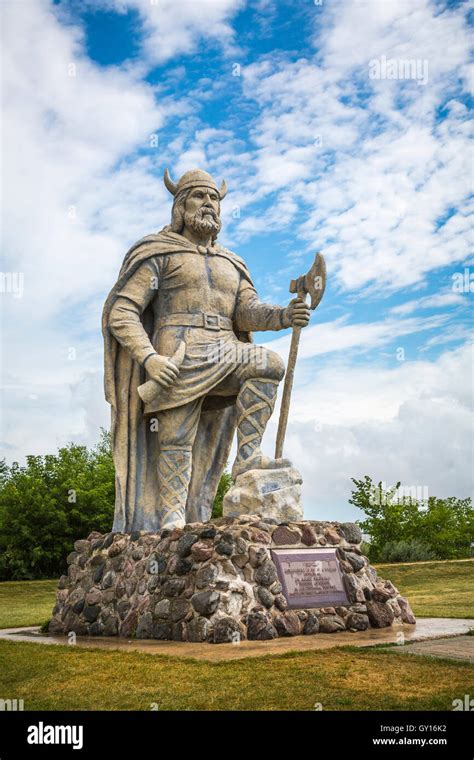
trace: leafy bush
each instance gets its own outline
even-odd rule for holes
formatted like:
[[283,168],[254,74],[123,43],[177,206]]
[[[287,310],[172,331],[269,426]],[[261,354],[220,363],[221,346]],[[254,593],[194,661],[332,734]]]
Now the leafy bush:
[[377,486],[367,474],[363,480],[351,479],[356,487],[349,502],[362,510],[367,518],[359,523],[361,529],[371,537],[368,557],[373,561],[380,561],[388,544],[387,553],[396,543],[404,542],[411,544],[423,537],[421,542],[425,548],[417,558],[426,557],[426,550],[440,559],[471,557],[474,538],[474,513],[470,498],[460,499],[453,497],[442,499],[430,497],[425,501],[420,501],[415,498],[397,495],[400,483],[386,490],[380,481]]
[[74,541],[87,535],[93,530],[108,532],[112,524],[114,504],[114,470],[111,453],[109,435],[103,431],[100,443],[89,451],[86,447],[72,444],[59,450],[56,455],[28,456],[26,465],[22,467],[15,463],[8,469],[0,483],[0,580],[37,579],[59,575],[65,568],[66,555],[72,550]]
[[383,547],[379,556],[379,561],[388,563],[426,561],[433,560],[438,558],[435,552],[423,542],[416,539],[404,540],[387,542]]
[[[99,443],[91,449],[73,444],[60,449],[56,455],[28,456],[26,465],[21,467],[16,462],[9,468],[4,461],[0,461],[0,580],[38,579],[58,576],[66,570],[66,556],[72,551],[75,540],[86,537],[93,530],[106,533],[112,528],[115,496],[115,475],[109,434],[103,430]],[[211,516],[216,517],[222,515],[222,498],[232,483],[230,474],[226,471],[221,478]]]
[[222,516],[223,503],[223,499],[225,494],[230,488],[233,484],[232,478],[230,473],[226,470],[221,476],[213,506],[211,518],[217,518]]

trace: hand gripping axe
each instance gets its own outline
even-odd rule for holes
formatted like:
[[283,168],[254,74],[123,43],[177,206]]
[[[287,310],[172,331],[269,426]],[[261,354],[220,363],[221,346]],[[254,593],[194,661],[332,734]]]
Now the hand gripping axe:
[[[310,297],[310,308],[314,311],[322,299],[326,284],[326,266],[324,257],[318,252],[310,269],[307,273],[290,282],[289,291],[306,301],[308,294]],[[294,326],[293,329],[290,349],[287,369],[285,377],[279,422],[276,441],[275,458],[281,458],[288,419],[289,408],[301,330],[301,326]]]

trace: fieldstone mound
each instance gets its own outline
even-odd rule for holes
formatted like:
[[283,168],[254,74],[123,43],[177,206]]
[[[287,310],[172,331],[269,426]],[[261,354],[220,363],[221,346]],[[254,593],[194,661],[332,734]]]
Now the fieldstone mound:
[[[78,540],[67,558],[68,572],[60,578],[49,632],[56,635],[74,632],[78,635],[122,637],[217,643],[237,643],[243,639],[269,640],[277,637],[362,630],[416,622],[408,601],[401,596],[393,584],[380,578],[360,549],[361,533],[356,524],[302,520],[281,522],[261,515],[226,516],[209,522],[188,524],[184,528],[166,529],[158,533],[107,534],[91,533],[87,539]],[[271,552],[282,547],[294,549],[336,548],[348,604],[344,606],[289,609]]]

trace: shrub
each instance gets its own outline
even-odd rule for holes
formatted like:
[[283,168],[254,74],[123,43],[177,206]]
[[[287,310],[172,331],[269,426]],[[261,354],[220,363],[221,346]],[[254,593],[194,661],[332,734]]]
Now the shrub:
[[434,560],[438,558],[435,552],[426,544],[416,539],[404,540],[387,542],[383,547],[379,555],[379,561],[388,563],[403,562],[410,562]]
[[[15,463],[10,467],[0,460],[0,580],[38,579],[58,576],[66,570],[66,557],[72,551],[75,540],[86,537],[92,531],[109,532],[112,528],[115,496],[115,475],[109,434],[103,430],[99,443],[91,449],[73,444],[61,448],[56,455],[28,456],[25,467]],[[216,517],[222,515],[222,498],[232,483],[230,474],[226,471],[221,478],[211,516]]]
[[107,532],[111,528],[114,505],[114,470],[110,448],[110,437],[105,431],[98,445],[89,450],[84,446],[70,445],[60,449],[56,455],[28,456],[26,466],[20,467],[17,462],[11,466],[0,484],[0,580],[36,579],[55,576],[64,571],[67,554],[72,550],[74,541],[87,535],[93,530]]
[[377,486],[367,474],[362,480],[352,479],[355,486],[349,503],[355,505],[365,513],[366,519],[359,522],[361,529],[371,537],[369,553],[369,558],[373,561],[380,561],[387,546],[402,542],[410,544],[423,538],[421,543],[439,559],[462,558],[471,556],[474,539],[474,513],[470,498],[462,499],[451,497],[444,498],[430,497],[424,502],[410,496],[399,496],[398,491],[400,483],[386,490],[380,482]]
[[226,493],[230,488],[233,484],[232,478],[230,473],[226,470],[221,476],[213,506],[211,518],[217,518],[222,516],[223,500]]

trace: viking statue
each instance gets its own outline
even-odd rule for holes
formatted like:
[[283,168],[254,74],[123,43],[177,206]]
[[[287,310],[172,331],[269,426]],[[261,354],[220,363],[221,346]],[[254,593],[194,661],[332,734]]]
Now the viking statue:
[[[103,330],[105,345],[105,392],[112,409],[112,440],[116,477],[115,532],[153,531],[209,520],[219,479],[227,461],[235,431],[237,435],[237,455],[231,472],[234,478],[247,470],[288,466],[288,460],[265,457],[260,447],[263,434],[274,407],[278,385],[284,374],[284,363],[274,351],[252,344],[251,331],[277,330],[309,323],[309,309],[301,298],[294,298],[286,308],[261,303],[244,260],[216,242],[221,227],[220,204],[226,193],[225,181],[219,189],[210,174],[198,169],[186,172],[176,184],[165,171],[164,183],[174,198],[171,224],[135,243],[126,255],[116,284],[108,296],[103,312]],[[143,401],[138,390],[145,384],[157,390]]]

